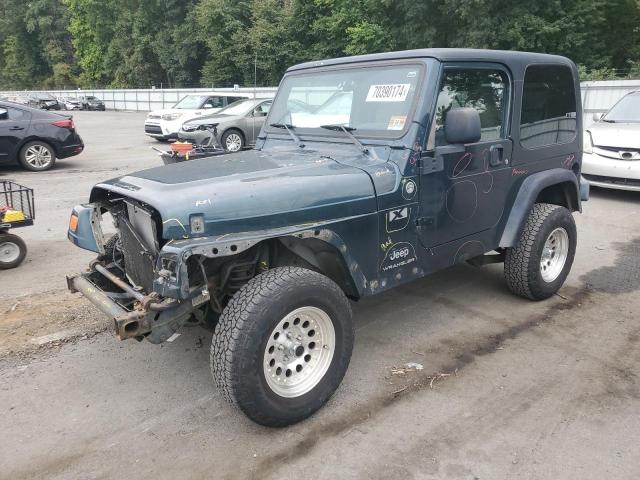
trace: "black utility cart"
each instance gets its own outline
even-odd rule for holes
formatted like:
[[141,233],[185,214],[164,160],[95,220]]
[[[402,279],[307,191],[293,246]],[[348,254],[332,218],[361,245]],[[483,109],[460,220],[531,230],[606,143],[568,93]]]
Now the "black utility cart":
[[9,180],[0,180],[0,269],[10,269],[19,266],[25,258],[27,251],[26,243],[17,235],[9,233],[10,229],[34,225],[35,213],[33,189],[18,184]]

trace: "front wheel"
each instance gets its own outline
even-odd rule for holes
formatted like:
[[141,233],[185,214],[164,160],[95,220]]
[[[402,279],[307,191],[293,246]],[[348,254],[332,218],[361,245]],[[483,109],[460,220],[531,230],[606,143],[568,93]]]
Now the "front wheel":
[[245,144],[243,136],[239,131],[235,130],[229,130],[222,135],[221,141],[223,148],[228,152],[238,152],[244,148]]
[[540,203],[533,206],[517,245],[506,250],[504,269],[506,281],[511,291],[518,295],[534,300],[540,300],[548,298],[557,292],[563,284],[569,274],[575,254],[577,234],[574,218],[566,207],[550,204]]
[[210,358],[214,381],[228,400],[238,406],[249,418],[262,425],[280,427],[298,422],[311,415],[325,404],[340,384],[350,361],[354,337],[350,304],[343,292],[332,280],[318,273],[302,268],[283,267],[273,269],[259,275],[242,287],[231,300],[220,317],[213,337]]
[[10,269],[19,266],[25,258],[27,251],[26,245],[22,239],[15,235],[7,233],[0,233],[0,269]]

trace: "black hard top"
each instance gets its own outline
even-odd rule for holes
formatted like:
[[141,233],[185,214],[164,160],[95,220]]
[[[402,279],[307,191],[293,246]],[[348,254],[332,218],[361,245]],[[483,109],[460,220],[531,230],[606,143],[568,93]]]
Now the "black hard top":
[[288,72],[316,67],[376,61],[383,61],[418,58],[433,58],[443,61],[468,61],[497,62],[509,65],[526,65],[536,63],[556,63],[574,67],[573,61],[561,56],[537,53],[503,50],[448,48],[435,48],[433,49],[419,49],[402,51],[379,53],[363,55],[308,62],[292,66],[287,70]]

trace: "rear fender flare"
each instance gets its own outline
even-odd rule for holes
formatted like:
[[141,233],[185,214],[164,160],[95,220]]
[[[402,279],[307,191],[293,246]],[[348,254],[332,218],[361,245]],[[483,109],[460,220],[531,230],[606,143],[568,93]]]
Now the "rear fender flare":
[[[570,183],[575,190],[575,194],[574,201],[577,201],[576,209],[581,211],[581,199],[579,181],[574,171],[565,169],[557,168],[535,173],[527,177],[520,186],[512,208],[503,230],[499,245],[502,248],[514,247],[517,243],[530,211],[539,195],[546,188],[555,185]],[[572,211],[571,205],[565,205]]]

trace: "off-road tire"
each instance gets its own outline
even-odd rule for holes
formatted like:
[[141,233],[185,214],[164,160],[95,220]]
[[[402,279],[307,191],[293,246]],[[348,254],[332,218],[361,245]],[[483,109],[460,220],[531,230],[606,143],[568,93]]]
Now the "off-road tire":
[[[212,341],[210,353],[210,365],[214,381],[227,400],[236,405],[250,418],[257,423],[272,427],[281,427],[296,423],[310,416],[325,404],[342,381],[350,360],[354,336],[350,304],[340,287],[327,277],[311,270],[295,267],[279,267],[260,274],[243,286],[231,299],[219,319]],[[335,331],[335,349],[328,370],[315,386],[308,392],[294,398],[277,395],[266,381],[263,364],[265,351],[273,330],[283,318],[295,310],[305,306],[316,307],[328,314]]]
[[14,268],[20,265],[23,261],[26,256],[27,252],[27,247],[24,241],[19,237],[15,235],[7,233],[0,233],[0,245],[5,243],[9,243],[15,245],[18,249],[18,254],[17,258],[11,261],[4,261],[0,255],[0,269],[5,270]]
[[[505,279],[511,291],[520,296],[533,300],[540,300],[548,298],[557,292],[564,283],[572,265],[575,254],[577,237],[575,222],[573,217],[569,210],[561,206],[543,203],[539,203],[534,205],[529,215],[517,245],[506,249],[504,267]],[[568,233],[569,245],[566,261],[560,273],[555,280],[548,282],[543,279],[540,266],[543,248],[548,237],[556,228],[562,228]]]
[[[29,171],[38,172],[46,171],[51,169],[55,166],[56,160],[56,155],[55,151],[52,146],[45,142],[40,140],[37,140],[26,143],[20,150],[19,155],[19,160],[22,166]],[[26,156],[28,151],[30,147],[39,147],[48,150],[51,158],[50,162],[43,166],[37,166],[33,165],[27,160]]]

